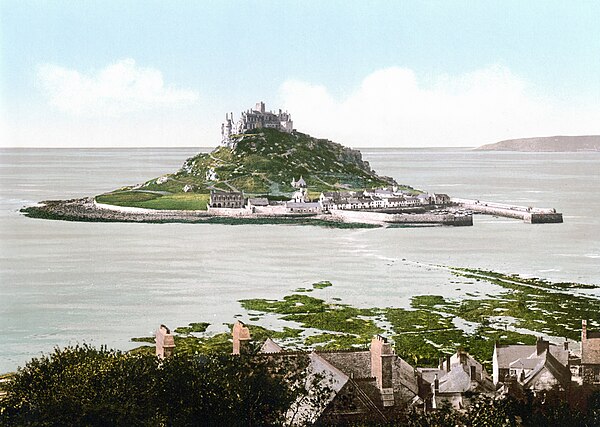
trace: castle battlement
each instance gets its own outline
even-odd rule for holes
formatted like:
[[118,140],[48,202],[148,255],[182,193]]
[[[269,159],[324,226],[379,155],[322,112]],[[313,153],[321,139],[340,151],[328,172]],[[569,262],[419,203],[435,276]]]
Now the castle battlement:
[[235,125],[233,113],[226,114],[226,119],[221,128],[222,138],[221,145],[232,147],[232,135],[241,134],[249,130],[260,128],[271,128],[286,132],[291,133],[293,129],[293,122],[290,114],[279,109],[278,112],[266,111],[264,102],[258,102],[253,109],[249,109],[241,113],[241,117]]

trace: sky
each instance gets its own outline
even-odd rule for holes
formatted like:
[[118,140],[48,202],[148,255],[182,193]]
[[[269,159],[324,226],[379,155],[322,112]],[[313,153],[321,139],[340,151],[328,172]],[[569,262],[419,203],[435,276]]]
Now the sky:
[[154,147],[214,146],[219,143],[221,124],[227,112],[239,113],[264,100],[268,109],[289,111],[299,131],[354,147],[472,147],[505,139],[538,136],[600,134],[600,1],[432,1],[151,1],[57,1],[0,0],[0,147]]

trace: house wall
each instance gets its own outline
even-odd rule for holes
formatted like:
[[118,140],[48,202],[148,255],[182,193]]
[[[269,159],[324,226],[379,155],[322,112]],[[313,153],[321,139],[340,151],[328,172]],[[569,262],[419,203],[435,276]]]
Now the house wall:
[[538,374],[529,388],[534,391],[539,391],[552,389],[554,386],[559,385],[559,383],[551,372],[546,369],[548,368],[543,368],[541,372]]

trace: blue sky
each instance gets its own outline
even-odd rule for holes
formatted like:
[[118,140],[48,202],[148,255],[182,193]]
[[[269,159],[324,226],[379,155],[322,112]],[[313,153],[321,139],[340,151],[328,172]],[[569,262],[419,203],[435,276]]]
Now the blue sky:
[[210,146],[219,143],[220,124],[226,112],[239,113],[263,99],[268,107],[289,109],[298,130],[353,146],[473,146],[513,137],[600,133],[600,2],[506,1],[392,1],[388,2],[280,1],[241,2],[87,1],[76,2],[5,1],[0,2],[0,81],[2,146]]

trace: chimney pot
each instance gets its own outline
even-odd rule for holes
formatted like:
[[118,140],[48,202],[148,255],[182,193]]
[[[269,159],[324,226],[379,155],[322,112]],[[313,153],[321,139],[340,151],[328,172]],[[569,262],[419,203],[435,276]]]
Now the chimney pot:
[[249,352],[251,336],[248,327],[246,327],[244,323],[238,320],[234,324],[232,332],[233,344],[233,354],[245,354]]

